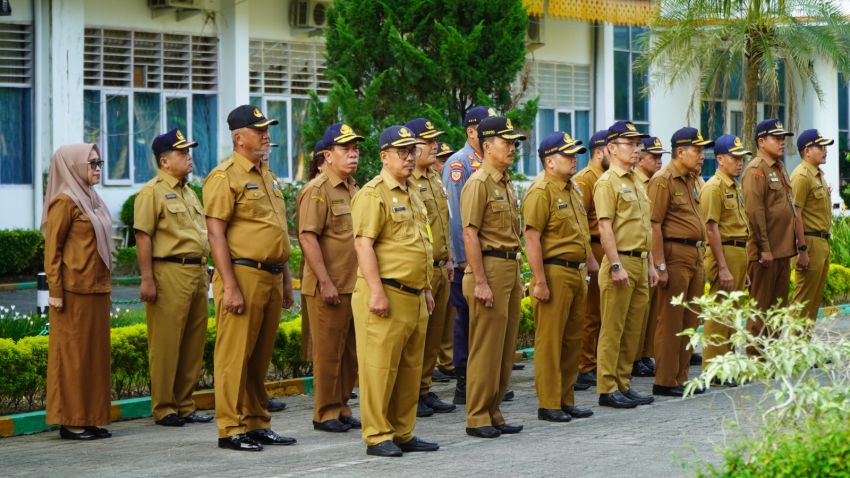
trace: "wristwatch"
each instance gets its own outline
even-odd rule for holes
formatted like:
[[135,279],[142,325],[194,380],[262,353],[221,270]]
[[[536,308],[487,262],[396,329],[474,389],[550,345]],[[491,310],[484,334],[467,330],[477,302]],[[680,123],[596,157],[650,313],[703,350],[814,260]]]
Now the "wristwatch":
[[806,252],[808,249],[808,248],[807,244],[803,244],[798,246],[798,250],[802,252]]
[[656,264],[655,267],[658,271],[666,271],[666,264],[664,263],[659,263],[661,264]]
[[614,271],[619,271],[621,268],[622,267],[621,263],[617,262],[615,262],[611,264],[611,270]]

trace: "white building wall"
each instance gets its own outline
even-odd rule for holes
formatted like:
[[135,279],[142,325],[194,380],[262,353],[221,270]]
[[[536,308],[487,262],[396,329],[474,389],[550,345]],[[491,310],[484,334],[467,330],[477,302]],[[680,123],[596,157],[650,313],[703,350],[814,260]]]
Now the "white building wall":
[[529,60],[545,61],[566,63],[587,65],[592,63],[591,42],[591,36],[594,29],[590,23],[546,17],[543,26],[543,46],[531,51],[527,56]]

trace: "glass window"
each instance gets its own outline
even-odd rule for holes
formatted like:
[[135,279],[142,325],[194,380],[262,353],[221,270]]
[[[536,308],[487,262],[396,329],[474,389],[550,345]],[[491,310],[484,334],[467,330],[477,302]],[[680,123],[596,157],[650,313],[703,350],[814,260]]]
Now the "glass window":
[[615,116],[616,120],[631,120],[637,127],[648,131],[649,121],[649,102],[643,91],[648,83],[648,72],[640,72],[636,70],[635,64],[644,49],[642,36],[645,31],[643,27],[614,26],[615,39],[614,44],[614,75],[615,87],[614,96]]
[[625,26],[614,26],[614,48],[620,49],[629,50],[630,44],[629,27]]
[[266,103],[266,111],[264,112],[268,118],[273,118],[278,120],[279,124],[269,126],[269,131],[271,142],[279,144],[279,147],[273,148],[271,150],[269,161],[269,167],[274,174],[279,177],[290,177],[290,169],[288,153],[289,144],[287,136],[288,124],[287,101],[283,100],[268,100]]
[[[302,127],[307,118],[309,101],[308,99],[294,98],[291,101],[291,127],[292,141],[290,145],[290,157],[294,160],[291,162],[295,165],[295,171],[293,171],[293,177],[306,178],[305,170],[306,164],[306,158],[311,157],[305,154],[303,143]],[[309,149],[305,151],[312,151],[312,145],[306,145]]]
[[134,182],[143,183],[154,177],[158,168],[157,160],[153,155],[151,145],[154,139],[160,132],[161,119],[160,114],[160,93],[135,93],[133,113],[134,117]]
[[85,90],[84,95],[84,142],[97,144],[102,152],[103,148],[103,141],[101,125],[101,96],[99,91]]
[[629,52],[619,51],[614,51],[614,83],[615,87],[614,91],[615,99],[615,118],[620,119],[630,119],[629,106],[629,98],[630,94],[629,83],[629,73],[631,69],[630,56]]
[[192,126],[191,139],[198,142],[198,146],[192,152],[194,167],[193,176],[203,178],[218,164],[217,151],[218,144],[217,131],[217,95],[195,94],[192,99],[193,108],[192,113]]
[[180,129],[184,134],[189,131],[188,124],[188,97],[168,97],[166,100],[166,131],[176,127]]
[[106,131],[107,135],[106,162],[106,179],[114,181],[131,180],[130,171],[131,167],[130,160],[130,130],[129,99],[127,95],[106,95]]
[[[586,148],[589,143],[589,140],[591,135],[590,128],[590,111],[575,111],[575,129],[573,138],[582,141]],[[577,167],[577,171],[583,168],[587,165],[589,158],[589,152],[578,156]]]
[[645,123],[649,121],[649,106],[648,97],[643,94],[648,81],[647,72],[640,72],[632,67],[632,85],[631,89],[632,105],[632,109],[631,120],[637,123]]
[[0,184],[32,184],[32,124],[31,89],[3,87],[0,91]]
[[573,134],[573,129],[572,112],[558,112],[557,118],[558,120],[558,125],[557,130],[566,132],[572,136]]

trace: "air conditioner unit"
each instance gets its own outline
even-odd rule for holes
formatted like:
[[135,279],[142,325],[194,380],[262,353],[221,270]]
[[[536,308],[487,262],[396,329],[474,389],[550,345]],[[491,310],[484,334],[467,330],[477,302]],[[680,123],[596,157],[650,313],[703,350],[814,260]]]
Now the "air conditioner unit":
[[327,23],[327,10],[330,6],[330,2],[313,0],[291,0],[289,16],[290,26],[297,29],[313,29],[324,28]]
[[175,9],[183,9],[190,10],[201,9],[203,6],[204,0],[148,0],[148,7],[156,9],[164,8]]
[[526,41],[527,49],[533,50],[544,45],[544,18],[542,17],[533,16],[528,18],[528,28],[526,36]]

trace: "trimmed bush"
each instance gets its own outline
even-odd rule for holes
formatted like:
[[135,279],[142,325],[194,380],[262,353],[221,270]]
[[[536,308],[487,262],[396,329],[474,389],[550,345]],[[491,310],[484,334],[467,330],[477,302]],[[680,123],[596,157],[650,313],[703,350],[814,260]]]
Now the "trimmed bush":
[[44,240],[40,231],[36,230],[15,229],[13,230],[0,230],[0,275],[21,275],[32,274],[33,276],[43,269],[44,253]]

